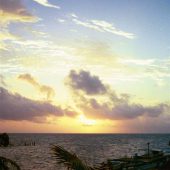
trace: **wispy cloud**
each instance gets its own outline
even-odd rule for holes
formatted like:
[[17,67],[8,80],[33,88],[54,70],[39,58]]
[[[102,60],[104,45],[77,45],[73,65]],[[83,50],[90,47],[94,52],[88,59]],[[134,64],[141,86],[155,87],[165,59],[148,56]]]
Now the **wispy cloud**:
[[155,59],[125,59],[123,60],[119,60],[120,63],[125,64],[132,64],[142,66],[149,66],[153,65],[153,64],[155,61]]
[[46,85],[42,85],[33,77],[29,74],[22,74],[17,77],[20,79],[26,81],[32,85],[36,88],[42,93],[45,93],[47,98],[48,99],[52,99],[50,98],[54,97],[55,93],[54,89]]
[[69,15],[75,18],[79,18],[78,17],[75,13],[72,13]]
[[14,41],[12,42],[22,46],[27,46],[27,48],[32,48],[36,49],[39,48],[37,49],[42,48],[47,48],[48,46],[48,41],[42,40],[24,40],[26,41],[22,40],[23,41],[16,40],[18,41]]
[[56,5],[54,5],[48,2],[48,0],[32,0],[38,3],[43,6],[48,7],[59,9],[60,9],[60,7]]
[[8,30],[4,29],[2,29],[4,30],[0,32],[0,50],[8,50],[8,48],[6,44],[5,43],[6,40],[17,40],[18,38],[18,37],[8,32]]
[[59,22],[62,23],[66,22],[65,21],[65,20],[60,18],[56,20]]
[[119,59],[118,62],[123,65],[128,69],[134,69],[134,71],[130,74],[136,75],[134,74],[138,74],[138,79],[147,78],[151,79],[156,82],[156,83],[158,86],[162,86],[166,85],[166,81],[167,83],[170,77],[170,60],[169,58],[165,59],[155,59],[151,58],[149,59]]
[[6,50],[8,49],[4,41],[8,40],[12,40],[16,39],[16,36],[10,33],[8,27],[10,23],[15,23],[21,22],[23,23],[28,22],[33,23],[39,21],[39,18],[35,16],[32,15],[27,9],[24,5],[21,0],[14,1],[12,0],[0,0],[0,25],[1,29],[0,36],[0,50]]
[[136,36],[132,33],[127,32],[123,31],[120,29],[116,28],[113,24],[103,20],[80,20],[78,16],[74,14],[71,14],[72,20],[75,24],[83,26],[100,32],[106,32],[116,35],[122,36],[129,39],[134,39],[135,37]]

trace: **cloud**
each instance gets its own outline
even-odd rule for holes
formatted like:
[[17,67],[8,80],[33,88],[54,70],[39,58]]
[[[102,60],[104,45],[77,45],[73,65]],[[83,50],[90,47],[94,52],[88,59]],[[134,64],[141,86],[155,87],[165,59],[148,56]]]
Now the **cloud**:
[[58,107],[46,102],[34,101],[21,96],[19,94],[15,94],[9,93],[6,89],[2,88],[0,88],[0,96],[1,100],[0,105],[0,119],[9,120],[32,120],[37,117],[47,116],[48,115],[63,116],[64,114],[63,110],[62,110]]
[[152,80],[159,86],[164,86],[168,84],[168,81],[170,77],[170,58],[164,59],[155,59],[151,58],[149,59],[119,59],[118,62],[123,65],[125,66],[123,67],[128,69],[126,70],[134,70],[130,72],[129,72],[131,77],[135,77],[139,80],[146,78],[148,78]]
[[99,78],[99,77],[91,75],[90,72],[82,70],[78,72],[74,71],[76,70],[71,70],[68,77],[67,84],[75,90],[80,90],[86,93],[86,94],[93,95],[102,94],[107,92],[106,88]]
[[3,26],[5,23],[5,25],[10,23],[11,22],[35,22],[39,19],[38,18],[34,16],[26,9],[24,5],[23,5],[21,0],[0,0],[0,22]]
[[170,105],[162,103],[157,105],[151,106],[145,106],[141,104],[136,103],[130,104],[130,103],[127,99],[127,101],[120,100],[116,102],[112,100],[111,100],[107,102],[100,102],[95,99],[96,98],[87,99],[87,98],[80,104],[79,102],[79,106],[87,116],[91,118],[102,119],[121,120],[129,119],[133,119],[141,117],[150,117],[154,118],[158,117],[162,115],[170,112]]
[[41,31],[33,30],[30,29],[30,30],[34,35],[43,37],[47,37],[49,35],[46,33]]
[[71,13],[70,16],[74,18],[78,18],[78,17],[75,13]]
[[23,46],[27,46],[27,48],[33,48],[34,50],[37,49],[47,48],[48,47],[48,43],[50,42],[43,40],[27,40],[23,41],[22,39],[22,41],[18,40],[19,41],[13,41],[13,43]]
[[50,115],[53,116],[57,116],[57,117],[66,115],[72,117],[76,115],[76,112],[72,111],[68,109],[63,109],[60,107],[58,107],[47,102],[37,101],[32,100],[24,97],[18,94],[13,94],[4,88],[0,87],[0,100],[1,98],[0,107],[0,119],[3,120],[20,120],[37,121],[37,119],[40,123],[42,119],[43,121],[45,116],[46,117]]
[[7,86],[7,85],[4,79],[5,79],[3,75],[0,74],[0,86]]
[[9,40],[17,40],[18,38],[18,37],[8,32],[8,26],[10,23],[17,22],[37,22],[39,19],[31,14],[26,8],[23,4],[21,0],[0,0],[0,25],[1,29],[0,36],[0,50],[8,50],[8,48],[4,41]]
[[75,14],[73,15],[72,13],[71,18],[72,16],[72,20],[75,24],[89,28],[100,32],[106,32],[116,35],[122,36],[129,39],[134,39],[135,37],[136,36],[132,33],[126,32],[119,29],[113,26],[113,24],[103,20],[88,20],[84,21],[79,19],[78,18]]
[[49,99],[55,96],[55,92],[53,88],[50,87],[45,85],[41,85],[36,79],[29,74],[22,74],[18,76],[18,78],[25,81],[29,83],[39,90],[41,93],[45,93],[47,98],[48,99]]
[[[74,91],[80,90],[86,93],[88,96],[83,95],[85,94],[80,93],[76,93],[74,94],[75,104],[76,102],[78,108],[83,111],[84,114],[90,118],[101,119],[121,120],[126,119],[133,119],[141,117],[150,117],[154,118],[170,112],[170,105],[165,103],[160,103],[155,105],[151,105],[147,106],[139,103],[131,103],[131,96],[127,94],[125,94],[117,95],[115,91],[108,86],[103,83],[97,76],[91,76],[90,72],[85,71],[81,71],[77,73],[76,71],[72,70],[69,75],[69,83],[68,83]],[[100,98],[97,97],[99,96],[92,96],[91,98],[91,94],[102,94]]]
[[0,32],[0,50],[7,50],[7,46],[5,45],[4,41],[9,40],[17,40],[18,38],[18,37],[10,33],[6,30],[4,30]]
[[[80,41],[75,45],[77,46],[74,51],[74,54],[79,57],[83,60],[83,64],[85,61],[89,66],[90,64],[94,66],[95,65],[100,66],[98,65],[105,66],[109,66],[113,67],[113,65],[115,66],[117,58],[117,54],[116,56],[113,50],[112,51],[112,47],[109,43],[98,41],[88,41],[84,40],[86,41]],[[108,61],[109,59],[109,63]]]
[[63,23],[65,22],[65,19],[63,19],[59,18],[58,20],[57,18],[58,22]]
[[128,66],[128,64],[132,65],[133,63],[133,65],[142,66],[153,66],[153,64],[155,61],[155,59],[144,59],[146,60],[142,59],[126,59],[122,60],[119,60],[119,62],[123,64],[127,64]]
[[43,6],[48,7],[59,9],[60,9],[60,7],[55,5],[50,4],[48,1],[49,0],[32,0]]
[[[110,103],[100,103],[96,100],[94,99],[90,99],[87,104],[88,108],[87,110],[87,114],[90,113],[92,117],[96,117],[104,119],[120,120],[125,119],[132,119],[144,116],[151,117],[157,117],[162,114],[163,114],[169,110],[170,112],[170,106],[166,104],[160,104],[153,106],[144,106],[141,104],[130,104],[128,101],[124,102],[119,102],[119,103],[115,105],[114,101],[110,101]],[[110,104],[111,102],[111,106]],[[86,108],[85,109],[86,111]]]

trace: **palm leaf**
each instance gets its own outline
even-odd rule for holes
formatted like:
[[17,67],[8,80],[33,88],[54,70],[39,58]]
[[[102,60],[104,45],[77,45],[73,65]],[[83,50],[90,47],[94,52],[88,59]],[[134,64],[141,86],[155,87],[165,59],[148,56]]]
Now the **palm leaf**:
[[19,166],[18,167],[17,163],[12,160],[8,159],[9,158],[1,157],[0,155],[0,170],[21,170]]
[[89,166],[85,163],[79,158],[78,157],[76,154],[72,153],[69,152],[60,146],[54,146],[53,145],[52,150],[54,154],[54,156],[59,164],[64,164],[68,169],[77,170],[94,170],[93,168]]

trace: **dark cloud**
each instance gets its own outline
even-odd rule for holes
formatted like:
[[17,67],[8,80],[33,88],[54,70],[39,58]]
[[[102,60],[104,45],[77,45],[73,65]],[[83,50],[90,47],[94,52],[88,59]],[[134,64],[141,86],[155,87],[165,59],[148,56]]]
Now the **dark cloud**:
[[0,0],[0,14],[1,12],[0,19],[0,23],[5,24],[5,25],[11,22],[35,22],[39,20],[29,12],[24,5],[21,0]]
[[145,106],[141,104],[131,104],[127,102],[124,102],[116,104],[115,105],[114,101],[110,101],[105,103],[103,102],[99,103],[96,99],[92,98],[93,99],[86,99],[86,102],[82,103],[81,103],[80,107],[83,108],[84,112],[87,116],[95,118],[108,119],[118,120],[125,119],[132,119],[137,118],[141,116],[153,117],[157,117],[162,114],[170,112],[170,106],[167,104],[161,104],[153,106]]
[[[74,96],[75,101],[78,107],[83,110],[84,114],[89,117],[92,118],[109,119],[113,120],[130,119],[134,119],[140,117],[158,117],[163,114],[165,113],[169,113],[170,111],[170,105],[168,104],[161,103],[156,105],[150,106],[146,106],[142,104],[138,103],[131,103],[131,97],[130,95],[125,93],[118,95],[117,96],[116,92],[109,87],[102,83],[102,81],[96,76],[91,76],[90,72],[84,71],[80,71],[78,74],[76,71],[72,70],[69,75],[69,85],[75,90],[79,90],[83,91],[87,94],[89,94],[89,96],[86,96],[80,93],[75,93]],[[103,94],[102,97],[104,98],[95,98],[98,96],[90,96],[92,94]],[[106,89],[107,86],[107,91]]]
[[68,84],[73,88],[71,89],[78,90],[82,91],[89,95],[93,95],[102,94],[106,93],[107,90],[105,86],[101,81],[99,78],[99,77],[91,75],[90,72],[82,70],[78,72],[74,71],[76,70],[71,70],[69,74],[67,84]]
[[155,117],[157,117],[162,114],[165,113],[168,108],[170,108],[169,106],[165,104],[161,104],[153,106],[145,106],[141,104],[135,104],[123,103],[125,104],[120,104],[112,108],[111,112],[111,116],[112,114],[114,119],[114,117],[120,119],[118,118],[123,119],[131,119],[136,118],[140,116]]
[[32,16],[31,15],[27,10],[23,4],[21,0],[0,0],[0,9],[6,12],[16,14],[28,16]]
[[47,99],[50,99],[55,96],[55,92],[54,89],[49,86],[40,84],[34,77],[29,74],[22,74],[18,76],[18,78],[25,81],[29,83],[39,90],[39,92],[47,94],[46,95]]
[[7,90],[1,87],[0,90],[0,119],[5,120],[23,120],[36,121],[36,119],[42,117],[42,118],[48,116],[48,115],[59,116],[63,116],[65,115],[72,116],[72,117],[76,115],[76,113],[71,111],[68,109],[63,109],[47,102],[35,101],[24,97],[18,94],[13,94],[11,93]]

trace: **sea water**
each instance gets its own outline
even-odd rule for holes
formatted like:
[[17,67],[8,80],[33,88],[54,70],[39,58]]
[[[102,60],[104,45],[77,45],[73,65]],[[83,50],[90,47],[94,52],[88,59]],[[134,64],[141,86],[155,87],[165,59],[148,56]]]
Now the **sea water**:
[[9,134],[12,146],[5,148],[0,147],[0,155],[12,159],[18,163],[22,170],[64,170],[67,169],[57,164],[52,151],[51,148],[54,145],[58,145],[63,147],[69,151],[76,153],[82,160],[90,165],[95,165],[104,161],[108,159],[118,158],[124,156],[132,156],[136,154],[134,153],[142,154],[146,151],[148,141],[150,144],[150,149],[162,149],[167,148],[170,140],[170,134]]

